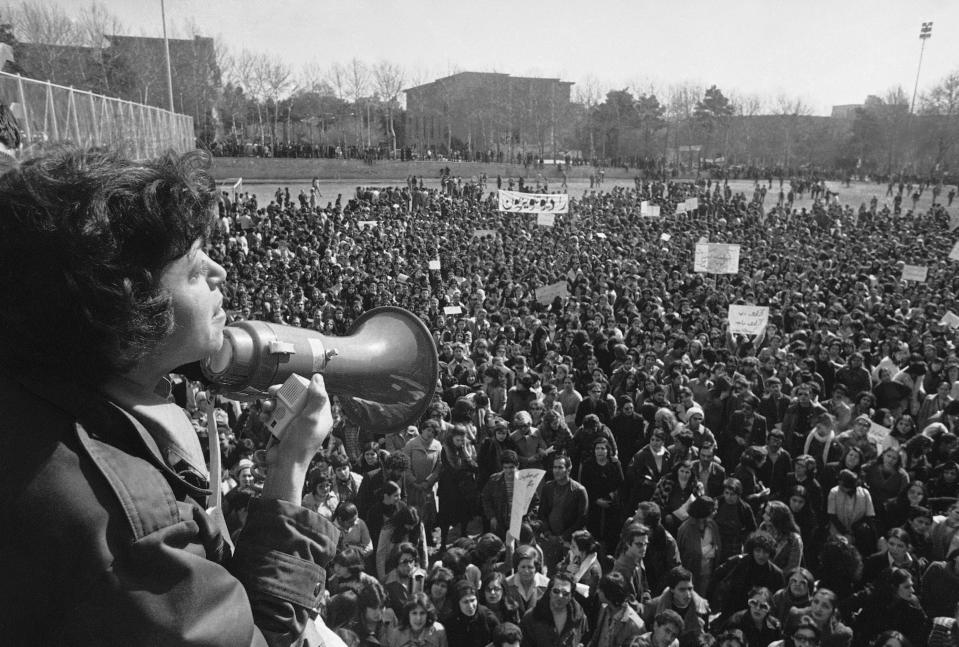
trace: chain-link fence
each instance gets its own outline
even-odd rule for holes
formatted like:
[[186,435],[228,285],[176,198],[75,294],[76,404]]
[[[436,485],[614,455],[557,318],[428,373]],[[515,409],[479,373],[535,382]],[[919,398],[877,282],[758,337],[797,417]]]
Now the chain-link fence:
[[40,149],[51,144],[65,144],[113,149],[136,159],[153,157],[168,149],[183,153],[195,147],[193,117],[149,106],[6,73],[0,72],[0,100],[7,104],[19,122],[24,149],[29,156],[31,149]]

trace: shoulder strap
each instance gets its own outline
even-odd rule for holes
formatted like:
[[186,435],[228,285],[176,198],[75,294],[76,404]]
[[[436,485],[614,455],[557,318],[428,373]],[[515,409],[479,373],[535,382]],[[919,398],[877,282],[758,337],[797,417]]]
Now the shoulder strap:
[[161,473],[144,460],[131,455],[101,440],[92,437],[79,421],[75,426],[77,438],[87,454],[107,481],[122,507],[135,542],[156,531],[179,522],[179,515],[176,501],[169,485]]

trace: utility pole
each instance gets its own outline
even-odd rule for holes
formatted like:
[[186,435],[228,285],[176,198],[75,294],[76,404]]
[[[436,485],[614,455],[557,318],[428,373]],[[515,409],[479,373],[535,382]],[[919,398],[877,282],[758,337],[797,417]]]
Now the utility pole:
[[169,108],[170,112],[175,112],[172,79],[171,63],[169,45],[167,35],[165,15],[165,1],[161,0],[161,6],[162,28],[165,53]]
[[923,22],[920,31],[919,37],[921,41],[921,47],[913,95],[910,109],[910,113],[914,113],[914,109],[918,86],[922,60],[923,56],[925,43],[931,36],[933,22]]

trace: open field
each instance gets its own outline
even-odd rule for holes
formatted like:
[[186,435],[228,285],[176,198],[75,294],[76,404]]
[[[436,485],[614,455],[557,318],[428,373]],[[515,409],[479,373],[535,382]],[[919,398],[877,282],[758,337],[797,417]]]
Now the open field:
[[[389,186],[401,186],[405,184],[405,176],[401,178],[388,178],[322,179],[318,182],[322,196],[321,205],[335,200],[338,194],[342,194],[344,202],[353,197],[357,186],[364,185]],[[831,191],[838,192],[841,203],[857,207],[862,203],[867,203],[875,194],[881,206],[886,201],[892,209],[892,198],[885,198],[886,186],[862,182],[852,182],[850,187],[846,187],[839,182],[826,182]],[[244,179],[244,190],[255,194],[260,205],[268,205],[278,187],[288,187],[294,197],[302,190],[309,192],[310,180],[294,181],[261,181]],[[574,197],[582,196],[584,191],[589,191],[589,179],[571,179],[568,183],[568,191]],[[748,196],[752,196],[753,182],[749,180],[732,180],[730,184],[734,192],[746,192]],[[608,190],[615,186],[633,187],[633,179],[619,178],[610,179],[608,175],[602,189]],[[927,209],[932,203],[931,189],[927,189],[922,195],[918,205],[919,209]],[[773,190],[768,192],[765,204],[768,209],[773,205],[778,194],[778,182],[774,181]],[[802,200],[795,201],[795,208],[809,208],[812,202],[807,191]],[[439,188],[440,184],[438,177],[425,177],[424,184],[429,187]],[[487,185],[487,189],[493,192],[496,188],[495,175]],[[559,182],[550,181],[551,190],[559,190]],[[957,198],[949,212],[959,209],[959,198]],[[905,199],[904,210],[911,206],[911,200]],[[945,203],[945,193],[939,197],[941,202]]]

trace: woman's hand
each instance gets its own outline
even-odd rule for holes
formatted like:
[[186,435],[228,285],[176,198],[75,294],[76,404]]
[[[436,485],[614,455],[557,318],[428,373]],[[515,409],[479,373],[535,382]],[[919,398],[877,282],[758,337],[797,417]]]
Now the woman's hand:
[[[282,440],[277,442],[272,436],[265,451],[258,452],[256,458],[259,467],[266,472],[262,497],[280,499],[299,505],[307,471],[311,461],[331,432],[333,424],[331,409],[322,374],[316,374],[311,379],[303,409],[295,414],[284,432]],[[275,408],[274,395],[281,386],[277,385],[270,388],[270,398],[263,403],[263,412],[268,417]]]

